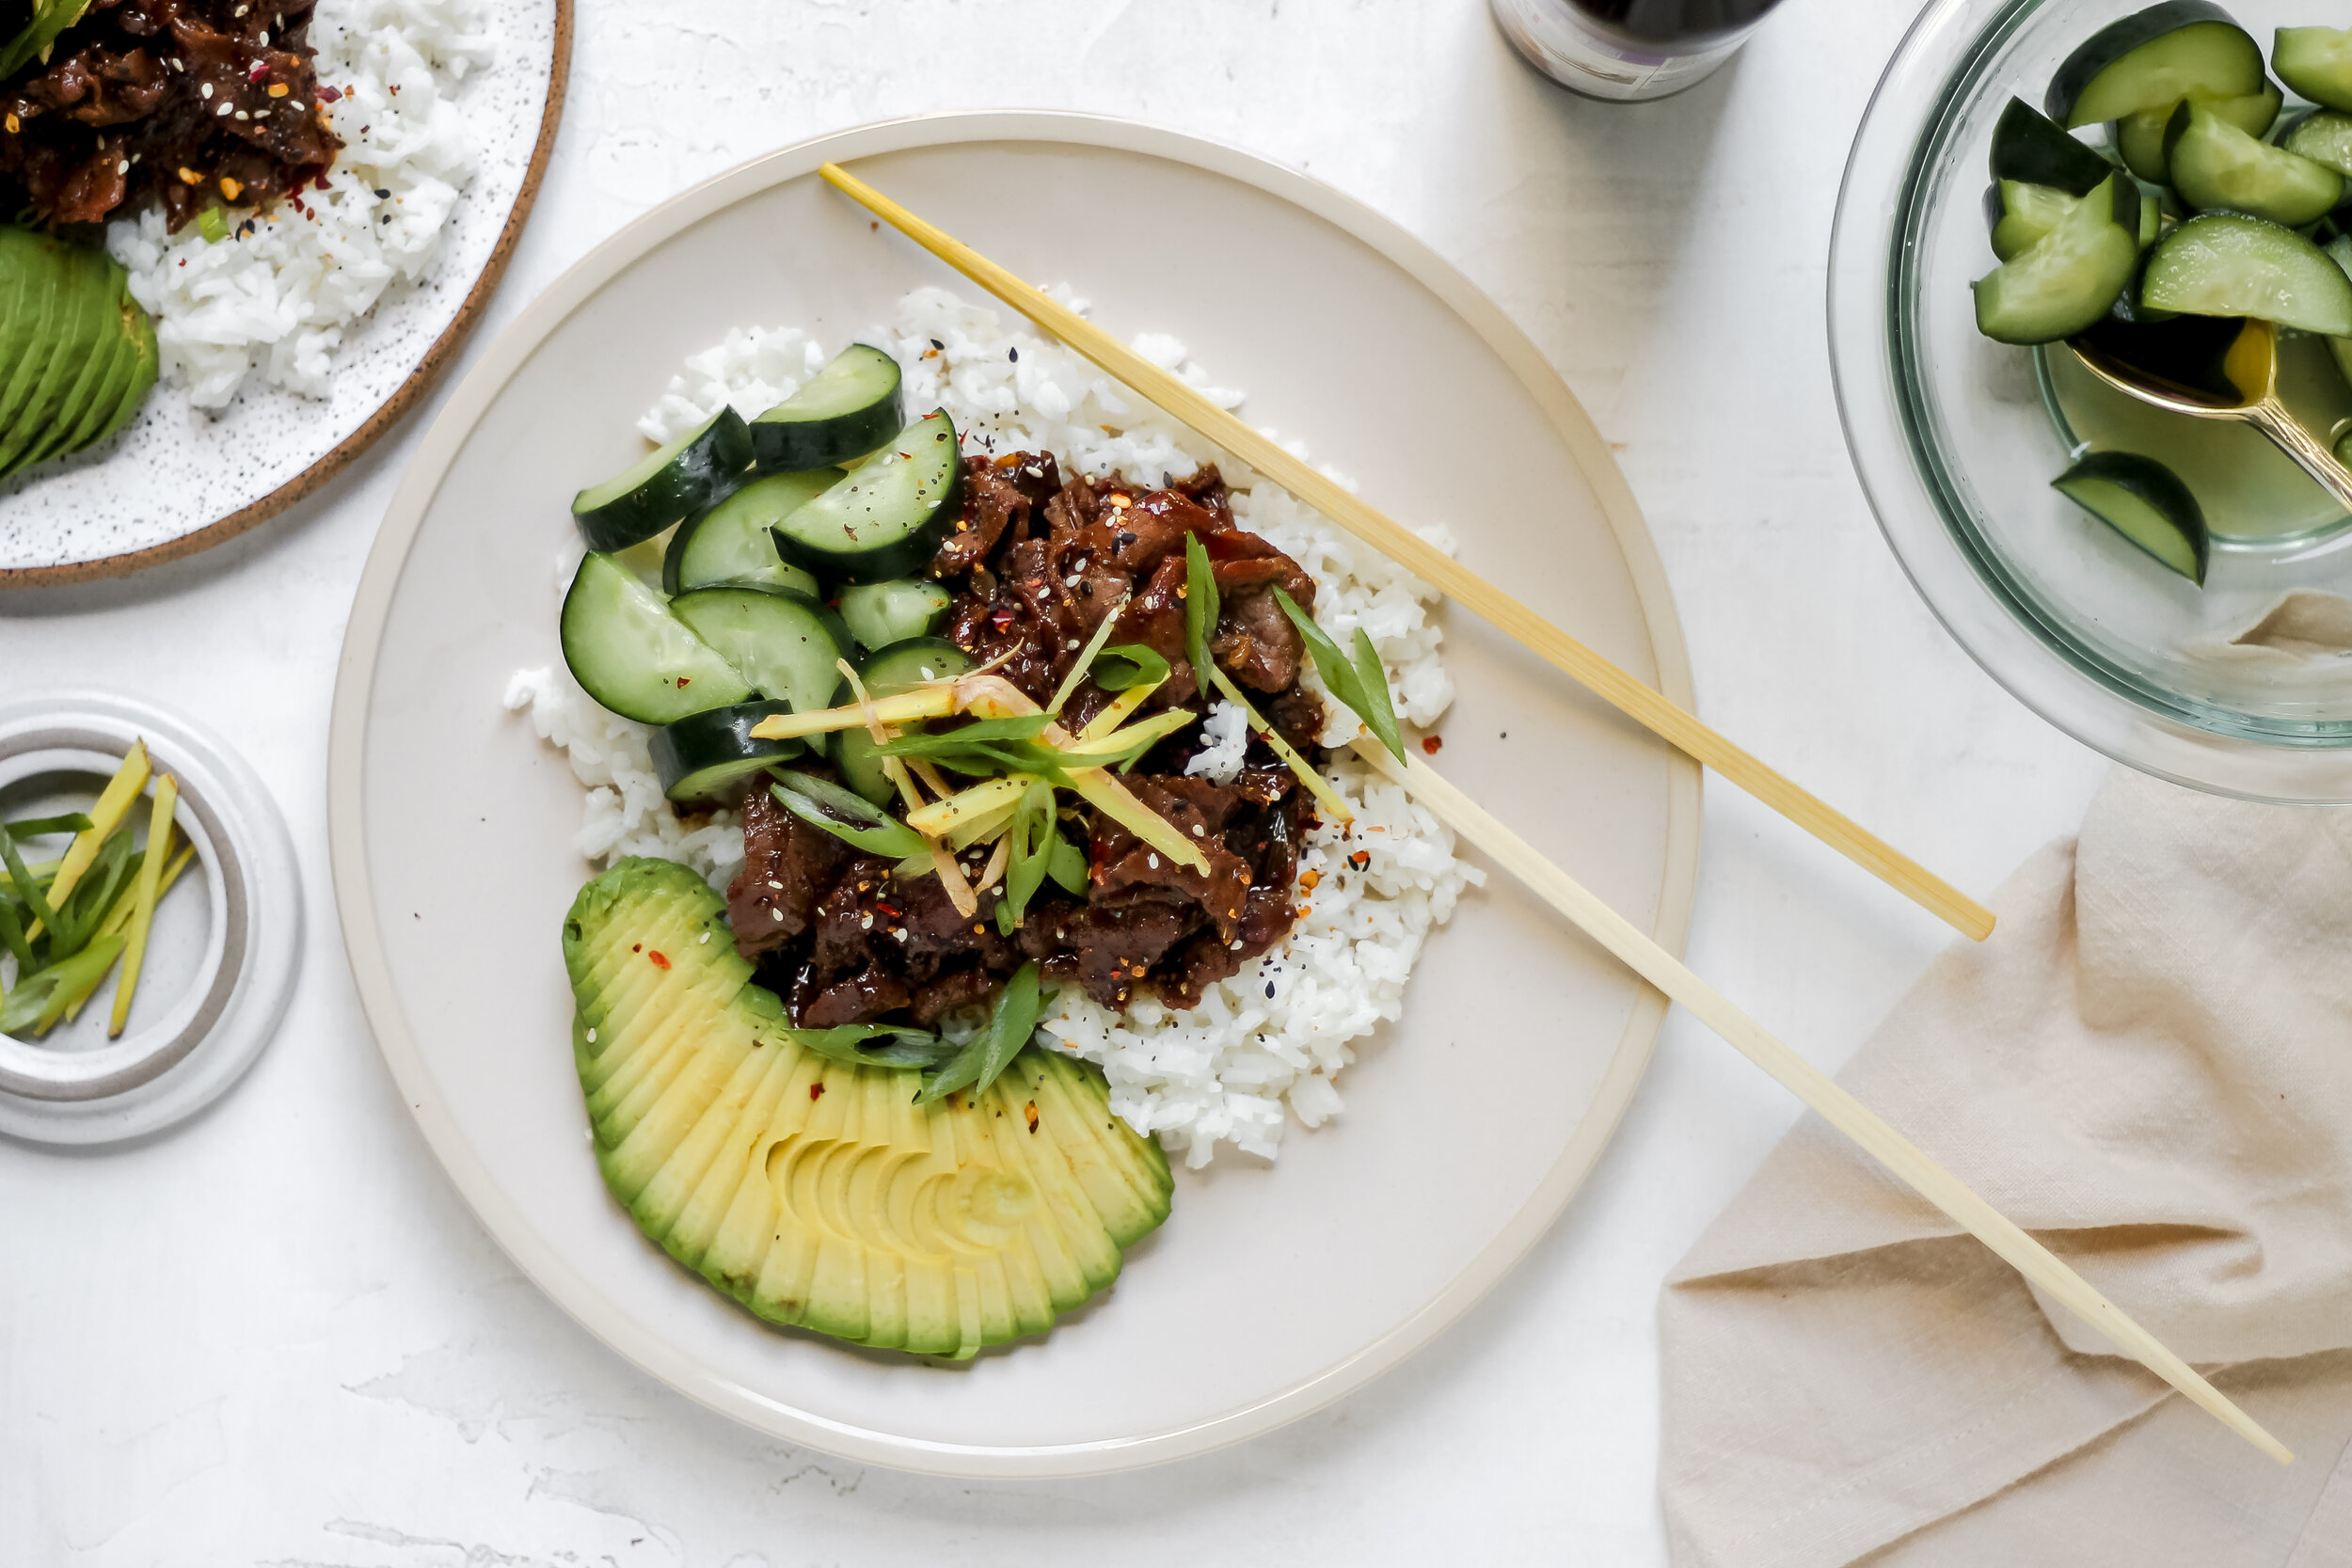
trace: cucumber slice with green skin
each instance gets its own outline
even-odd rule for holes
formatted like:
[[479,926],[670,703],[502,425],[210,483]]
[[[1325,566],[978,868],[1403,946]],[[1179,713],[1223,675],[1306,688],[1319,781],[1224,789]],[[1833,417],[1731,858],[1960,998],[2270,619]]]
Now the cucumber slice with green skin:
[[914,575],[928,563],[956,515],[961,494],[961,466],[958,433],[944,410],[937,410],[904,429],[867,463],[779,522],[774,534],[783,556],[836,583],[874,582]]
[[565,598],[561,617],[561,641],[566,664],[583,690],[608,709],[640,722],[662,725],[701,711],[744,702],[754,695],[753,689],[723,658],[673,613],[659,594],[608,554],[591,552],[583,560]]
[[2265,65],[2259,44],[2219,7],[2205,0],[2168,0],[2102,27],[2059,66],[2045,95],[2044,110],[2050,119],[2070,130],[2173,104],[2185,97],[2237,98],[2258,92],[2265,83]]
[[[2160,185],[2169,181],[2165,144],[2170,120],[2178,105],[2176,102],[2124,117],[2110,126],[2110,137],[2125,166],[2139,179]],[[2279,87],[2265,82],[2261,90],[2242,97],[2219,99],[2192,94],[2177,102],[2201,105],[2249,135],[2261,137],[2271,128],[2284,102]]]
[[877,650],[933,634],[947,613],[951,595],[938,582],[918,578],[903,578],[844,588],[837,604],[843,621],[862,647]]
[[2053,187],[2004,181],[1996,188],[2001,215],[1991,235],[1994,253],[2004,262],[2028,249],[2073,210],[2081,198]]
[[739,795],[745,783],[771,765],[794,758],[805,749],[799,739],[760,739],[749,734],[753,727],[767,718],[793,711],[787,702],[764,700],[708,710],[664,725],[649,738],[649,751],[667,798],[674,801],[729,800]]
[[2188,488],[2169,470],[2152,459],[2126,452],[2090,452],[2051,483],[2161,563],[2202,587],[2209,557],[2209,538],[2201,507]]
[[2337,205],[2344,194],[2344,176],[2309,159],[2267,144],[2228,123],[2201,105],[2184,101],[2176,109],[2168,127],[2166,151],[2172,184],[2184,201],[2195,209],[2234,211],[2293,228],[2318,221]]
[[650,454],[615,477],[578,492],[571,506],[576,524],[591,550],[610,552],[639,543],[722,501],[750,477],[754,447],[742,418],[729,407],[721,410],[694,431]]
[[2075,197],[2086,195],[2106,178],[2112,166],[2106,158],[2018,98],[2012,97],[1994,125],[1990,156],[1990,173],[1996,182],[2016,182],[2051,187]]
[[1978,325],[1983,335],[2002,342],[2027,344],[2058,341],[2077,333],[2104,317],[2130,283],[2139,261],[2139,192],[2128,177],[2117,172],[2029,247],[1974,284]]
[[904,426],[900,369],[891,356],[868,344],[851,344],[788,399],[759,415],[750,425],[758,466],[765,472],[777,473],[830,467],[878,450]]
[[712,588],[685,594],[671,601],[670,610],[762,696],[789,703],[795,711],[811,711],[833,706],[844,682],[836,664],[850,653],[851,641],[837,616],[814,600],[793,594],[740,588]]
[[[925,681],[952,678],[974,667],[971,658],[952,643],[937,637],[921,637],[882,649],[869,658],[860,677],[871,697],[895,695]],[[898,799],[896,789],[872,753],[875,744],[868,731],[857,729],[834,732],[832,740],[833,760],[847,785],[873,804],[888,806]]]
[[2284,150],[2305,158],[2345,176],[2352,176],[2352,114],[2325,108],[2297,121],[2277,143]]
[[2352,110],[2352,30],[2315,26],[2277,29],[2271,64],[2281,81],[2297,93],[2315,103],[2340,110]]
[[796,592],[817,600],[822,596],[815,576],[781,559],[771,531],[773,525],[845,476],[838,468],[820,468],[809,472],[764,476],[752,481],[707,512],[681,523],[671,538],[662,563],[663,589],[673,595],[707,587],[736,586]]
[[2352,336],[2352,278],[2325,252],[2292,230],[2261,219],[2233,213],[2208,213],[2183,223],[2152,250],[2140,290],[2142,301],[2158,309],[2197,315],[2254,318],[2334,337]]

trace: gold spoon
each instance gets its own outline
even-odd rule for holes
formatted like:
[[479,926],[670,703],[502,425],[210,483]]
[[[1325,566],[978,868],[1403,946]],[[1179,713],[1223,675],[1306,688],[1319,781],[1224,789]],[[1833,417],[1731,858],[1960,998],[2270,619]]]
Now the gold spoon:
[[2122,359],[2084,337],[2068,340],[2068,345],[2095,376],[2122,392],[2150,405],[2196,418],[2241,421],[2255,426],[2342,505],[2352,512],[2352,471],[2291,413],[2277,394],[2278,365],[2276,333],[2273,324],[2249,318],[2230,345],[2219,368],[2226,386],[2202,388],[2185,384]]

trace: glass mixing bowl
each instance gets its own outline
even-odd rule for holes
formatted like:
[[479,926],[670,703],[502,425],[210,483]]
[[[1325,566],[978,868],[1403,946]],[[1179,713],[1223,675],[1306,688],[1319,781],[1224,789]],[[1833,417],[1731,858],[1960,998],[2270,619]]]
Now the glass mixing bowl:
[[[1977,333],[1969,284],[1994,266],[1981,208],[1993,123],[2012,95],[2039,107],[2054,69],[2081,40],[2146,0],[1931,0],[1888,65],[1856,136],[1838,204],[1829,271],[1829,335],[1837,397],[1852,460],[1887,538],[1927,603],[1988,673],[2055,725],[2119,760],[2192,786],[2261,800],[2352,801],[2352,524],[2299,472],[2278,473],[2269,451],[2251,452],[2241,491],[2202,496],[2216,536],[2204,588],[2173,574],[2049,486],[2086,447],[2080,433],[2186,468],[2205,432],[2184,437],[2161,423],[2103,425],[2083,404],[2063,347],[2040,352],[1994,343]],[[2261,0],[2230,8],[2267,50],[2273,27],[2330,21],[2321,0]],[[2326,419],[2339,389],[2321,379],[2307,421]],[[2281,349],[2308,374],[2317,342]]]

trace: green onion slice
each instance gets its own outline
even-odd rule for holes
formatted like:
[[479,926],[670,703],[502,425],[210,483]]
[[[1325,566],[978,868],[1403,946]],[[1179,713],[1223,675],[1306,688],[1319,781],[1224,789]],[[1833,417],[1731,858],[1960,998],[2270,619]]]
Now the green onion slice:
[[919,857],[926,867],[930,864],[928,847],[919,833],[883,814],[861,797],[831,782],[793,770],[770,769],[775,781],[770,790],[777,801],[803,820],[868,853],[903,860]]
[[975,1095],[984,1092],[1033,1037],[1042,1008],[1038,964],[1025,962],[999,993],[987,1026],[942,1067],[925,1086],[915,1102],[930,1103],[969,1085]]
[[[939,1067],[953,1055],[957,1048],[936,1034],[902,1026],[881,1024],[855,1024],[822,1030],[790,1029],[779,1031],[785,1037],[828,1059],[854,1066],[931,1069]],[[867,1043],[888,1036],[892,1043],[880,1046]]]
[[1211,641],[1222,610],[1211,562],[1197,534],[1186,533],[1187,580],[1185,597],[1186,655],[1193,667],[1200,695],[1205,698],[1210,690]]
[[1147,644],[1121,644],[1104,648],[1095,657],[1091,670],[1092,678],[1099,689],[1110,692],[1121,692],[1139,686],[1155,689],[1168,678],[1170,669],[1168,661]]
[[90,817],[78,812],[45,817],[23,820],[6,824],[8,834],[14,839],[22,840],[68,832],[77,832],[90,829],[93,825]]
[[1278,584],[1271,589],[1279,606],[1299,633],[1327,689],[1364,724],[1400,761],[1406,758],[1384,669],[1366,631],[1358,627],[1354,664],[1341,648]]

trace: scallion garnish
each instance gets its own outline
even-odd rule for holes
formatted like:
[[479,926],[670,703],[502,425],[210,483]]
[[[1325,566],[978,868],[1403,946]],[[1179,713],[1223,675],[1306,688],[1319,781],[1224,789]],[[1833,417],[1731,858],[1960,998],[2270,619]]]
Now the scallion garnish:
[[[882,1024],[854,1024],[827,1029],[783,1029],[775,1032],[819,1055],[851,1066],[934,1069],[954,1056],[957,1048],[938,1035],[910,1027]],[[866,1043],[889,1036],[893,1043],[879,1046]]]
[[1168,661],[1147,644],[1121,644],[1104,648],[1095,657],[1092,667],[1092,677],[1097,687],[1105,691],[1123,692],[1137,687],[1155,689],[1168,678],[1170,669]]
[[1187,532],[1185,544],[1187,573],[1185,594],[1186,656],[1193,667],[1200,695],[1205,699],[1210,689],[1212,663],[1211,644],[1221,610],[1221,603],[1211,562],[1197,534]]
[[22,840],[67,832],[80,832],[93,827],[91,817],[78,812],[46,817],[22,820],[6,824],[6,829],[11,839]]
[[1406,757],[1384,668],[1367,633],[1359,626],[1353,664],[1336,642],[1278,584],[1271,589],[1279,608],[1298,631],[1327,689],[1402,762]]
[[770,786],[772,798],[801,819],[868,853],[902,860],[922,857],[928,866],[929,847],[918,832],[886,815],[851,791],[813,775],[783,769],[770,769],[775,782]]
[[1042,1008],[1039,967],[1034,961],[1024,964],[998,994],[987,1026],[931,1076],[915,1101],[927,1104],[968,1086],[976,1096],[984,1092],[1033,1037]]

